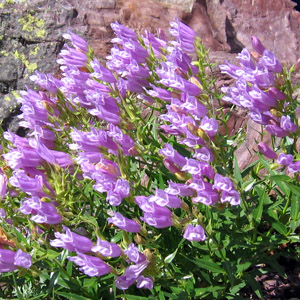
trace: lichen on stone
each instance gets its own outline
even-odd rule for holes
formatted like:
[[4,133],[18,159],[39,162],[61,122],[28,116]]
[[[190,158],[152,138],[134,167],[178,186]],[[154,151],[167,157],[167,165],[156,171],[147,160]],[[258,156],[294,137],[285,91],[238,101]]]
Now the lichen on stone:
[[27,16],[19,18],[18,21],[19,24],[22,25],[22,31],[26,32],[25,37],[28,38],[34,39],[35,38],[44,38],[46,35],[45,24],[45,20],[41,19],[42,18],[36,17],[30,13],[28,13]]

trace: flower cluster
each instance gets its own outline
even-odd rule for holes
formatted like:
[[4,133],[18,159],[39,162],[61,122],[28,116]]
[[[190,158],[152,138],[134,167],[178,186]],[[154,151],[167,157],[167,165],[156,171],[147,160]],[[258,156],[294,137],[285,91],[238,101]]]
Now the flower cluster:
[[236,105],[250,110],[250,118],[256,122],[265,126],[266,130],[272,135],[279,137],[285,137],[298,130],[298,126],[293,122],[297,121],[291,118],[290,113],[295,109],[294,104],[286,100],[287,95],[277,88],[283,71],[282,66],[274,54],[274,53],[266,49],[258,38],[254,36],[252,38],[252,46],[256,52],[252,56],[246,47],[238,56],[241,67],[238,67],[229,63],[220,66],[221,71],[227,74],[236,80],[234,87],[224,87],[223,91],[227,95],[222,99]]
[[10,272],[15,270],[19,267],[22,267],[27,269],[31,267],[32,261],[31,256],[27,253],[24,252],[20,249],[16,252],[6,249],[0,249],[0,273],[6,272]]
[[[174,229],[183,241],[204,242],[206,238],[205,223],[199,216],[201,209],[221,203],[228,203],[233,206],[240,204],[241,200],[232,176],[218,166],[218,154],[215,146],[218,136],[218,123],[202,98],[203,87],[198,75],[199,70],[192,60],[192,54],[196,52],[194,31],[176,19],[171,25],[170,34],[175,40],[169,40],[161,30],[156,37],[147,31],[139,38],[136,33],[116,22],[111,25],[116,35],[112,41],[114,45],[106,62],[97,60],[85,41],[71,32],[63,36],[72,42],[63,48],[57,61],[60,65],[61,79],[37,72],[31,78],[43,91],[26,90],[19,101],[22,105],[21,125],[29,129],[28,137],[20,137],[9,131],[3,135],[10,145],[3,157],[11,172],[0,173],[0,198],[6,197],[8,188],[15,193],[18,210],[44,229],[55,225],[55,239],[42,241],[48,246],[66,249],[69,253],[68,260],[74,262],[84,274],[93,277],[111,273],[116,275],[115,286],[124,291],[136,282],[137,288],[152,289],[157,270],[153,267],[152,250],[142,243],[163,228]],[[84,201],[89,201],[91,196],[81,187],[90,185],[94,198],[101,202],[101,231],[97,226],[99,215],[94,215],[94,203],[85,204],[75,212],[72,208],[81,206],[74,200],[82,192]],[[28,255],[6,249],[2,254],[9,257],[7,271],[13,270],[18,266],[30,267]],[[165,167],[170,177],[159,185],[151,183],[151,171],[145,166],[152,166],[155,162],[160,167]],[[153,127],[158,129],[164,142],[162,147],[159,138],[149,139],[150,135],[154,136],[144,119],[150,119],[155,109],[160,112]],[[91,239],[68,229],[81,223],[97,231],[88,233]],[[259,64],[271,74],[279,70],[279,66],[269,67],[269,59],[273,58],[268,52]],[[122,235],[123,243],[111,242],[101,234],[111,231]],[[146,177],[138,178],[134,163],[145,167]],[[69,182],[76,185],[74,195],[67,195]],[[246,88],[251,95],[262,87],[253,83],[251,91]],[[250,68],[254,66],[243,58],[244,65]],[[266,75],[271,83],[274,76]],[[90,218],[95,217],[93,222],[84,222]],[[273,89],[272,95],[281,93]],[[261,73],[259,80],[266,80]],[[156,158],[149,162],[148,157]],[[61,232],[61,225],[65,233]]]

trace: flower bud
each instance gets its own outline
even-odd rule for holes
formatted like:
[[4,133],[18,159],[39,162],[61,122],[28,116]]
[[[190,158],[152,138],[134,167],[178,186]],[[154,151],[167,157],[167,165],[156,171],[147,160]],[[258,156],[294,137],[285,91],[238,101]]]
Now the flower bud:
[[200,128],[197,130],[197,135],[206,141],[209,141],[210,140],[208,136],[204,130]]
[[270,110],[271,114],[277,118],[280,118],[282,114],[276,109],[275,110],[274,108]]
[[275,159],[277,158],[277,154],[272,150],[264,143],[263,144],[262,142],[257,145],[259,152],[265,156],[266,157],[270,159]]
[[131,147],[128,151],[128,153],[132,156],[138,156],[139,154],[139,152],[137,150],[135,146],[133,147]]
[[296,72],[300,70],[300,58],[299,58],[296,63],[294,69],[295,67],[295,70]]
[[263,54],[265,50],[265,48],[261,42],[256,36],[252,36],[251,38],[252,46],[257,53],[261,55],[263,55]]
[[202,90],[203,90],[203,87],[199,80],[195,77],[191,77],[190,79],[190,83],[191,82],[197,86]]
[[182,172],[176,172],[175,175],[178,180],[185,181],[189,179],[190,179],[190,175],[188,173]]
[[166,158],[164,158],[163,161],[164,166],[173,174],[178,173],[180,173],[180,170],[173,162]]
[[140,236],[142,235],[137,234],[134,236],[134,240],[136,244],[140,245],[144,244],[144,241],[142,237]]
[[194,135],[197,136],[197,132],[198,128],[193,124],[192,123],[188,123],[187,125],[187,129]]

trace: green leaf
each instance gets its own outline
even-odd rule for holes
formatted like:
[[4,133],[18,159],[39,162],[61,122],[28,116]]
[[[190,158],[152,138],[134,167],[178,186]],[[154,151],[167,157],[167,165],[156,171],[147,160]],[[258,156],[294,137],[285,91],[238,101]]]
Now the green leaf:
[[121,295],[116,297],[119,298],[131,300],[147,300],[150,298],[146,297],[131,295]]
[[237,273],[241,273],[248,269],[252,264],[251,262],[247,262],[243,263],[238,263],[237,266]]
[[287,185],[291,191],[299,197],[300,197],[300,187],[294,185],[290,183],[287,183]]
[[94,287],[92,286],[95,284],[97,284],[97,278],[93,277],[93,278],[84,279],[83,287],[84,286],[86,288]]
[[118,243],[122,238],[122,231],[121,231],[117,233],[111,240],[112,243]]
[[258,163],[259,162],[258,160],[254,162],[244,169],[241,174],[242,176],[242,178],[246,177]]
[[241,173],[238,163],[236,155],[234,155],[234,176],[237,181],[241,186],[243,182]]
[[287,186],[287,181],[291,180],[289,179],[291,178],[286,175],[273,175],[269,177],[270,180],[276,183],[276,184],[284,194],[288,195],[289,191],[289,188]]
[[175,257],[177,253],[178,249],[178,247],[175,251],[166,257],[165,256],[164,262],[167,263],[171,263]]
[[223,264],[227,272],[227,275],[229,279],[231,287],[232,286],[234,286],[235,280],[234,274],[235,272],[235,265],[231,266],[231,263],[229,261],[225,261]]
[[71,275],[72,277],[73,266],[73,262],[71,261],[69,261],[67,265],[67,266],[66,270],[70,277]]
[[[246,283],[244,282],[242,282],[236,285],[231,288],[230,287],[230,292],[231,294],[235,294],[240,291],[244,286],[245,288]],[[234,299],[236,298],[231,298]]]
[[249,284],[247,285],[250,285],[253,290],[260,300],[261,298],[262,300],[262,293],[261,288],[259,284],[251,275],[252,274],[245,274],[245,278],[247,283]]
[[205,258],[207,259],[198,259],[196,260],[189,258],[183,254],[180,254],[188,260],[192,262],[201,268],[203,268],[210,271],[218,273],[222,273],[225,274],[226,272],[221,266],[216,263],[209,261],[211,259],[208,257]]
[[276,221],[272,223],[272,227],[278,232],[281,234],[286,235],[287,233],[287,231],[286,226],[279,221]]
[[299,201],[298,196],[297,198],[294,194],[291,199],[291,213],[290,211],[291,218],[295,221],[296,221],[300,218],[298,216],[299,214]]
[[64,297],[69,300],[92,300],[89,298],[85,297],[71,293],[67,292],[62,292],[56,291],[56,295],[57,294]]
[[259,202],[257,206],[253,211],[253,219],[254,219],[256,223],[260,223],[261,218],[263,210],[263,204],[269,200],[270,200],[267,194],[265,189],[263,190],[257,186],[254,188],[257,193],[258,193],[259,197]]
[[260,162],[265,168],[268,172],[269,174],[274,175],[274,171],[270,168],[270,164],[260,153],[256,153],[258,157]]
[[55,251],[51,249],[48,249],[47,251],[47,255],[49,259],[51,259],[55,258],[60,255],[60,253]]
[[[214,285],[212,286],[211,286],[203,288],[197,288],[193,291],[195,291],[195,297],[199,297],[210,294],[211,293],[215,291],[222,290],[225,288],[222,286],[218,286]],[[209,298],[212,299],[214,298]]]

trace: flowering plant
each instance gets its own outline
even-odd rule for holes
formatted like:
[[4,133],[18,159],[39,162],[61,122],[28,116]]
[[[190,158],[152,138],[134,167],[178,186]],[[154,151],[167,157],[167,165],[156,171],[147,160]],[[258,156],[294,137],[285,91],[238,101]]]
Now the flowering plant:
[[[299,133],[298,121],[299,103],[290,80],[296,66],[288,70],[280,64],[273,53],[265,48],[255,36],[252,40],[255,56],[245,49],[238,55],[241,67],[227,63],[219,68],[236,80],[235,86],[217,89],[207,51],[191,29],[176,19],[171,25],[171,40],[160,30],[156,36],[147,31],[142,36],[116,22],[111,25],[116,36],[112,41],[114,45],[106,61],[97,59],[85,41],[71,32],[63,36],[72,42],[60,52],[61,79],[37,72],[30,79],[41,88],[22,92],[20,100],[22,113],[20,125],[28,129],[27,137],[21,137],[10,131],[3,132],[0,182],[1,210],[0,270],[2,286],[0,293],[5,299],[42,299],[242,299],[250,286],[257,297],[262,297],[262,290],[255,277],[270,270],[285,274],[278,262],[278,257],[300,256],[296,248],[281,249],[283,245],[292,245],[300,241],[296,231],[299,225],[299,155],[297,144]],[[245,137],[244,128],[230,135],[227,124],[234,106],[228,115],[223,112],[222,100],[249,110],[250,118],[264,127],[256,152],[256,159],[244,169],[240,169],[235,153]],[[271,141],[267,146],[263,138],[267,131]]]

